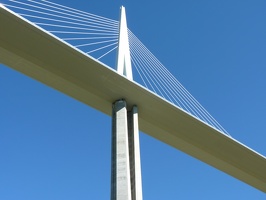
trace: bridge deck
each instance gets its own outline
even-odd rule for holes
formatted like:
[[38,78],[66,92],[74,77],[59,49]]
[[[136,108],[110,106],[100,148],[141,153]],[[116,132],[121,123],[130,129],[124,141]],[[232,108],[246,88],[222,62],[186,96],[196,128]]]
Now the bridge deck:
[[139,111],[139,121],[140,129],[151,136],[176,148],[202,161],[239,179],[266,193],[266,158],[233,139],[225,135],[196,119],[135,83],[128,80],[103,64],[75,49],[44,31],[27,22],[2,6],[0,7],[0,62],[72,97],[104,113],[111,115],[112,104],[116,99],[125,98],[130,106],[134,104],[138,105]]

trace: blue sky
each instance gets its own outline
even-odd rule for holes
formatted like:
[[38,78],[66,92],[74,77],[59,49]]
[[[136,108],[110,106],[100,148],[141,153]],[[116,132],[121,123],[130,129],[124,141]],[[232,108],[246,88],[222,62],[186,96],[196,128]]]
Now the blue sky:
[[[266,1],[247,1],[149,1],[68,1],[52,0],[58,3],[117,20],[119,15],[119,7],[123,4],[126,8],[128,25],[131,30],[158,58],[233,137],[261,154],[266,156],[266,122],[265,118],[266,108],[266,12]],[[111,118],[73,99],[0,64],[1,113],[0,117],[0,200],[66,199],[110,199]],[[265,194],[207,165],[142,133],[140,134],[143,184],[143,199],[247,199],[265,199]]]

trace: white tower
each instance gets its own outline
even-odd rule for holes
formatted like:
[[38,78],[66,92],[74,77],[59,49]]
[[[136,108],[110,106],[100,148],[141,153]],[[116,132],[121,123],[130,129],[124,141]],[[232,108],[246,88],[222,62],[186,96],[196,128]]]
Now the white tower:
[[[113,103],[112,126],[112,156],[111,189],[111,200],[142,200],[142,192],[141,171],[140,154],[139,139],[138,116],[138,111],[137,106],[133,106],[129,112],[125,99],[120,99]],[[119,30],[119,41],[117,57],[117,72],[130,80],[133,80],[130,56],[127,27],[125,9],[122,5],[121,10],[121,14]]]
[[131,64],[130,53],[128,37],[127,23],[126,18],[125,8],[122,5],[121,10],[120,20],[119,31],[119,39],[117,57],[117,70],[119,74],[126,76],[129,80],[133,80],[132,69]]

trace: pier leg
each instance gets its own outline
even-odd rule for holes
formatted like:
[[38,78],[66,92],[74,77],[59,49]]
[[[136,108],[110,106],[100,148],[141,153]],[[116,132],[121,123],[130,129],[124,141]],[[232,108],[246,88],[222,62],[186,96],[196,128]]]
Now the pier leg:
[[133,106],[132,111],[127,111],[127,106],[125,100],[118,100],[113,104],[112,125],[112,149],[111,184],[111,200],[142,200],[142,191],[141,174],[140,159],[139,140],[138,117],[138,111],[136,106]]

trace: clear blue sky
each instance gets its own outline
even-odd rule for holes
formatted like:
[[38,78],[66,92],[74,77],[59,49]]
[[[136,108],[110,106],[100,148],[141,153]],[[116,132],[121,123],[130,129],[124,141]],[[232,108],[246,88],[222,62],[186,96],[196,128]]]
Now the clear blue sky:
[[[121,4],[126,6],[128,25],[131,30],[202,104],[226,129],[233,137],[261,154],[266,155],[266,91],[266,1],[260,0],[190,1],[161,1],[141,0],[129,1],[74,1],[52,0],[58,3],[117,20]],[[4,66],[0,65],[0,194],[0,200],[72,200],[95,199],[104,200],[110,198],[111,118],[79,102]],[[144,200],[180,199],[184,200],[197,199],[236,200],[265,199],[266,195],[246,184],[142,133],[140,136]]]

